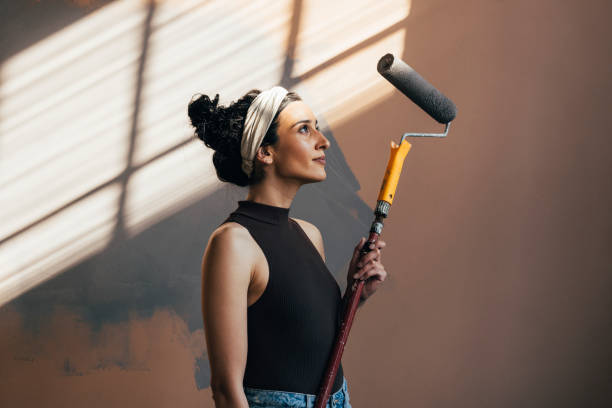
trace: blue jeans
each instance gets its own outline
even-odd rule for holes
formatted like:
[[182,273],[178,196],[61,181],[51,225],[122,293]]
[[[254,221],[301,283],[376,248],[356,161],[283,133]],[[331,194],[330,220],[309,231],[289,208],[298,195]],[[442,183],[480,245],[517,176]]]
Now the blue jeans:
[[[316,395],[292,392],[269,390],[247,387],[243,387],[250,408],[273,408],[282,407],[311,408],[315,406]],[[335,393],[331,395],[326,405],[326,408],[351,408],[346,380],[344,377],[342,388]]]

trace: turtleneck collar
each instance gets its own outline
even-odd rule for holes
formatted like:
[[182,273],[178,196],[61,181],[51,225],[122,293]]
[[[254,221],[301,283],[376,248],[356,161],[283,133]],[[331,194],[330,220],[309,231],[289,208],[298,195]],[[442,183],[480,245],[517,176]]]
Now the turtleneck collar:
[[288,216],[290,208],[279,207],[256,202],[247,200],[242,200],[238,201],[239,207],[234,211],[267,223],[273,224],[288,223]]

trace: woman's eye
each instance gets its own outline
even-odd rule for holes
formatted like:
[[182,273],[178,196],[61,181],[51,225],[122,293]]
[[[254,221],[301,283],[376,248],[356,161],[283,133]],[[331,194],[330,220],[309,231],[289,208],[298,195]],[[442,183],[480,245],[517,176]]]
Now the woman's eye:
[[303,125],[300,129],[300,131],[304,130],[304,129],[308,130],[308,126],[307,125]]

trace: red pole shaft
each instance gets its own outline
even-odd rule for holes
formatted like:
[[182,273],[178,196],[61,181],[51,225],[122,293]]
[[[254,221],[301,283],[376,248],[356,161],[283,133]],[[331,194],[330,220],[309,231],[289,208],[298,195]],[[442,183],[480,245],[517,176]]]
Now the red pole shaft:
[[[355,280],[347,290],[344,297],[348,296],[344,310],[342,320],[330,358],[317,397],[315,404],[315,408],[324,408],[331,393],[331,389],[336,375],[352,324],[359,302],[365,281],[361,280]],[[369,237],[360,250],[359,260],[370,251],[370,245],[377,242],[379,234],[371,231]]]

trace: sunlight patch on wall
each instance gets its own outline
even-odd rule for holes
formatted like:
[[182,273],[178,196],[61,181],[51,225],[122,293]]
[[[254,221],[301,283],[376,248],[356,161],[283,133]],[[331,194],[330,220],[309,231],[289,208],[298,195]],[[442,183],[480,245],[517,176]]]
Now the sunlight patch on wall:
[[273,86],[281,75],[284,62],[284,42],[291,18],[291,2],[250,1],[234,2],[168,2],[160,2],[152,23],[153,30],[150,40],[150,54],[144,74],[143,105],[140,112],[138,138],[134,153],[134,163],[141,168],[130,178],[127,196],[126,226],[129,236],[133,236],[167,216],[213,192],[221,186],[212,164],[212,150],[205,148],[202,142],[194,138],[187,114],[187,104],[197,93],[206,93],[213,97],[215,93],[220,93],[221,100],[227,103],[253,88]]
[[114,3],[63,29],[8,59],[2,66],[2,83],[0,87],[0,149],[2,156],[0,163],[0,183],[2,206],[0,217],[0,305],[104,248],[110,240],[115,226],[117,206],[121,192],[118,182],[125,168],[134,102],[134,82],[141,53],[142,27],[147,12],[141,2]]
[[[127,0],[112,3],[11,57],[1,66],[0,102],[0,197],[2,209],[0,219],[0,305],[104,249],[116,237],[129,238],[220,188],[211,160],[212,152],[195,139],[187,115],[187,104],[197,93],[219,94],[224,105],[253,88],[265,89],[284,80],[306,100],[320,118],[335,125],[394,91],[376,72],[376,62],[385,52],[403,53],[404,35],[402,24],[409,12],[410,1],[355,0],[349,8],[325,1],[156,1],[153,6],[142,0]],[[292,38],[292,23],[300,21]]]
[[216,190],[220,184],[210,163],[212,154],[202,150],[201,146],[192,143],[172,153],[163,156],[150,164],[139,169],[130,179],[127,198],[126,218],[129,236],[135,235],[152,225]]
[[347,119],[390,95],[395,89],[377,73],[376,65],[381,56],[389,52],[400,57],[404,51],[405,35],[404,24],[410,12],[411,1],[390,1],[360,0],[352,3],[349,11],[343,3],[317,0],[308,3],[303,13],[300,32],[297,38],[296,59],[293,75],[303,81],[295,87],[300,91],[309,95],[308,101],[319,115],[324,115],[330,125],[338,125]]
[[[405,33],[402,29],[369,46],[316,74],[306,79],[296,87],[298,91],[308,95],[308,101],[315,112],[325,117],[330,126],[338,126],[347,120],[355,116],[396,92],[395,88],[379,75],[376,69],[376,62],[389,50],[394,50],[394,55],[401,55]],[[342,81],[337,80],[342,77]]]
[[0,258],[2,267],[0,271],[0,305],[4,304],[20,294],[54,276],[75,263],[75,257],[79,260],[93,255],[105,247],[111,239],[116,213],[116,203],[120,193],[119,186],[115,185],[99,191],[80,201],[78,205],[71,206],[64,210],[61,215],[48,218],[22,233],[17,238],[6,241],[0,248]]

